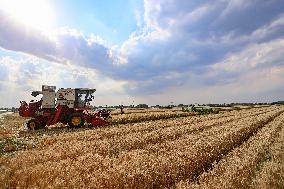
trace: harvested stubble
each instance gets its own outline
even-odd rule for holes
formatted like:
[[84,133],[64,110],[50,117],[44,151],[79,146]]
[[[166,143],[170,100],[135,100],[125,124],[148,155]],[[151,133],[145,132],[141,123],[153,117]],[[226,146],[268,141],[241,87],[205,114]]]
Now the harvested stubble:
[[[172,111],[168,110],[137,110],[139,111],[135,110],[124,110],[126,111],[122,114],[139,114],[143,113],[141,114],[146,113],[157,113],[162,112],[160,113],[166,112],[170,112],[181,111],[183,110],[170,110]],[[111,113],[113,114],[111,115],[121,115],[121,112],[117,111],[115,111]]]
[[283,165],[284,159],[284,129],[282,125],[281,133],[280,131],[279,136],[273,144],[268,149],[267,154],[270,154],[269,158],[266,158],[259,167],[258,171],[254,179],[252,184],[253,188],[261,189],[266,188],[283,188],[284,184],[284,163]]
[[[161,142],[161,138],[166,139],[167,135],[169,139],[177,138],[183,135],[181,134],[191,133],[195,133],[200,132],[206,129],[210,129],[211,127],[248,117],[269,112],[264,110],[255,112],[251,111],[245,111],[242,113],[238,113],[232,114],[228,113],[221,115],[196,116],[188,118],[176,119],[169,120],[166,122],[162,120],[154,122],[147,122],[145,123],[121,125],[114,128],[99,129],[94,132],[75,133],[64,135],[60,137],[54,138],[48,138],[44,141],[43,146],[45,142],[49,145],[59,140],[63,142],[71,142],[78,143],[78,141],[91,141],[93,145],[100,149],[100,147],[95,144],[96,142],[100,143],[105,140],[109,145],[110,148],[116,148],[121,145],[126,146],[124,145],[132,146],[130,142],[137,138],[142,137],[140,140],[134,140],[138,143],[144,143],[147,139],[149,144],[151,140]],[[100,151],[114,151],[111,149],[102,147]],[[136,146],[137,144],[132,145]]]
[[182,117],[186,117],[195,115],[194,113],[186,112],[149,112],[147,113],[142,113],[144,114],[138,113],[126,114],[122,114],[114,116],[113,117],[111,121],[112,124],[119,124],[134,123],[148,121],[153,121],[163,119],[177,118]]
[[[183,179],[193,178],[200,174],[214,162],[219,160],[226,154],[249,138],[256,131],[274,118],[278,116],[283,109],[271,107],[266,109],[267,113],[261,112],[257,113],[247,110],[248,115],[228,122],[223,122],[219,120],[227,118],[220,115],[213,115],[220,118],[212,119],[212,124],[216,123],[220,124],[203,131],[194,134],[189,132],[185,133],[177,138],[160,142],[155,142],[141,143],[145,138],[141,133],[148,134],[156,131],[151,131],[151,129],[159,129],[169,122],[176,125],[170,125],[164,129],[160,129],[161,132],[155,132],[159,136],[154,140],[158,141],[171,135],[171,129],[175,132],[179,132],[177,128],[183,131],[184,129],[196,126],[198,123],[202,127],[202,123],[208,121],[206,116],[199,116],[200,120],[196,122],[192,121],[192,117],[136,124],[132,125],[102,129],[60,135],[53,138],[49,137],[43,140],[41,149],[32,150],[20,153],[16,156],[11,158],[7,157],[2,157],[0,163],[6,167],[1,182],[4,186],[17,187],[39,187],[43,188],[50,187],[61,187],[65,186],[72,187],[117,188],[146,188],[167,187],[174,186],[175,183]],[[131,141],[124,140],[123,129],[130,135],[126,137]],[[144,130],[143,126],[150,125],[148,130]],[[118,146],[127,146],[122,151]],[[141,144],[138,148],[133,144]]]
[[[246,142],[238,148],[235,148],[227,157],[223,159],[208,173],[203,173],[195,182],[191,183],[188,181],[182,181],[176,185],[176,188],[182,189],[189,188],[262,188],[281,188],[284,184],[284,167],[282,163],[284,159],[284,153],[283,149],[284,123],[284,114],[282,113],[281,115],[261,129],[252,137]],[[269,165],[269,171],[266,170],[265,165]]]
[[[148,111],[148,112],[143,114],[139,113],[126,114],[114,115],[112,120],[112,124],[120,124],[135,123],[147,121],[153,121],[163,119],[175,118],[193,116],[191,115],[196,115],[196,113],[190,112],[180,112],[174,111],[156,112]],[[237,114],[235,113],[239,111],[233,111],[233,112],[231,115]],[[253,109],[253,111],[257,111],[257,109]],[[268,108],[263,108],[264,110]]]
[[251,115],[243,115],[239,117],[222,117],[217,120],[211,121],[213,120],[205,120],[201,122],[195,122],[187,123],[183,122],[181,125],[178,121],[170,125],[165,126],[165,125],[161,128],[151,130],[147,132],[136,132],[134,136],[133,133],[125,134],[121,137],[116,137],[111,140],[107,139],[110,148],[104,149],[100,155],[116,156],[123,151],[127,151],[137,149],[142,149],[148,146],[151,146],[155,144],[176,140],[181,137],[187,136],[189,134],[198,134],[198,133],[220,125],[234,121],[240,120],[253,115],[259,115],[263,113],[255,113]]
[[[80,139],[84,141],[87,137],[91,140],[98,140],[104,138],[123,136],[132,133],[144,132],[144,133],[152,131],[159,129],[170,127],[180,127],[183,125],[188,125],[190,124],[196,126],[197,123],[205,121],[211,121],[215,119],[223,119],[227,117],[229,121],[240,118],[259,114],[264,113],[269,111],[273,111],[273,108],[268,109],[254,110],[248,110],[240,112],[239,111],[235,111],[217,114],[213,114],[205,116],[192,116],[178,119],[178,122],[174,119],[169,120],[166,122],[162,120],[154,122],[157,124],[152,124],[148,122],[141,122],[137,124],[116,125],[117,130],[112,128],[108,129],[105,128],[101,130],[97,129],[95,133],[90,132],[86,132],[82,135],[78,130],[70,130],[62,129],[58,128],[58,129],[54,128],[50,130],[39,130],[34,132],[26,131],[21,131],[17,134],[21,137],[27,138],[38,138],[45,135],[57,135],[61,133],[69,133],[68,137],[72,140],[77,136],[70,135],[70,132],[73,132],[74,134],[78,133],[78,136],[84,136]],[[207,127],[198,127],[197,130],[201,131],[204,129],[209,129],[210,125]],[[49,138],[54,142],[55,142],[54,138]],[[21,122],[23,123],[25,122],[22,118]],[[87,129],[80,129],[81,131]],[[97,137],[99,132],[99,136],[101,137]],[[79,140],[79,138],[76,139]]]
[[[24,126],[23,123],[28,120],[26,119],[28,118],[24,118],[17,115],[19,114],[11,113],[13,114],[7,114],[0,117],[0,137],[10,137],[15,135],[20,128],[21,130]],[[6,120],[9,120],[9,122],[6,122]]]

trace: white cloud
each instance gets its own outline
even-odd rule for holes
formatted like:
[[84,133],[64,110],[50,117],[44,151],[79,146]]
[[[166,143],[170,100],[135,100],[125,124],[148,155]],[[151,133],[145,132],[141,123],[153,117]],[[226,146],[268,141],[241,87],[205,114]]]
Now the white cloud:
[[34,90],[40,90],[42,84],[53,85],[65,88],[97,88],[95,105],[115,104],[116,101],[121,101],[123,98],[125,103],[130,103],[124,99],[127,98],[131,98],[125,93],[124,88],[125,82],[121,81],[116,81],[98,74],[92,69],[85,68],[80,66],[72,65],[51,64],[44,60],[38,58],[27,56],[22,56],[18,60],[7,56],[0,59],[0,68],[5,70],[8,78],[0,80],[0,97],[1,95],[0,107],[7,106],[19,106],[19,101],[24,100],[28,101],[33,98],[29,94]]
[[253,5],[258,1],[254,0],[249,0],[251,1],[243,0],[232,0],[228,1],[222,1],[226,3],[225,9],[224,9],[220,15],[219,19],[223,19],[227,16],[233,12],[240,10],[246,9],[248,7]]
[[260,44],[254,44],[244,49],[239,53],[230,54],[221,62],[219,62],[211,66],[212,70],[220,72],[238,72],[236,73],[245,72],[249,72],[254,69],[265,67],[272,67],[276,65],[284,65],[284,57],[283,53],[284,47],[284,38],[282,39],[277,39],[266,43]]
[[[65,80],[73,84],[98,84],[102,91],[114,90],[118,94],[124,94],[124,89],[128,93],[143,99],[147,98],[161,101],[172,98],[174,94],[185,100],[189,94],[193,94],[192,100],[205,99],[212,92],[216,93],[216,99],[225,99],[233,95],[230,91],[240,92],[243,99],[250,97],[253,92],[246,92],[245,84],[240,86],[241,78],[246,78],[258,82],[257,75],[269,74],[272,69],[281,69],[282,61],[284,24],[283,19],[284,6],[279,6],[279,0],[275,0],[264,3],[256,0],[252,1],[229,1],[219,0],[214,2],[206,0],[197,1],[177,0],[160,0],[154,1],[144,0],[144,18],[139,18],[140,13],[136,13],[140,29],[135,32],[120,46],[110,46],[108,42],[96,35],[86,36],[78,30],[63,28],[50,31],[31,30],[15,23],[0,12],[0,18],[5,21],[0,23],[0,45],[4,48],[29,54],[54,62],[62,63],[55,66],[61,69],[71,68],[64,73]],[[262,86],[261,94],[279,89],[280,85],[276,85],[272,88]],[[24,72],[26,76],[34,77],[34,70]],[[64,84],[58,81],[61,74],[57,74],[55,83]],[[101,78],[94,83],[88,77]],[[176,90],[180,92],[166,92],[170,90]],[[51,69],[47,62],[44,66]],[[271,78],[276,81],[282,78]],[[83,72],[82,76],[75,72]],[[155,95],[164,97],[156,98]]]
[[17,22],[3,12],[0,11],[0,45],[4,48],[9,50],[18,51],[30,54],[47,60],[61,63],[72,62],[72,64],[79,65],[85,62],[90,66],[95,68],[98,67],[104,67],[109,65],[111,61],[109,54],[109,49],[104,41],[99,37],[92,35],[88,38],[81,33],[76,30],[67,28],[60,28],[55,30],[47,31],[30,27],[23,24]]
[[238,35],[233,31],[221,37],[222,38],[217,40],[221,43],[225,45],[240,45],[248,43],[253,43],[265,41],[270,40],[271,36],[280,35],[280,37],[283,30],[284,24],[284,14],[281,14],[274,20],[270,23],[264,25],[248,34]]

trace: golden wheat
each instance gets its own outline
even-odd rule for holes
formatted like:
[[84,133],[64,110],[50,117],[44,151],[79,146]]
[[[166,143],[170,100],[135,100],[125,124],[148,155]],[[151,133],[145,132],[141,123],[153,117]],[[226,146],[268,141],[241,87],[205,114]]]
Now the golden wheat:
[[177,184],[177,188],[243,188],[252,188],[252,181],[255,176],[260,170],[263,165],[262,164],[268,161],[269,162],[271,158],[271,154],[269,151],[270,146],[272,145],[279,134],[279,130],[283,129],[284,114],[280,114],[282,115],[278,117],[273,121],[260,130],[256,135],[252,137],[246,142],[238,148],[235,148],[227,157],[223,159],[215,166],[213,170],[208,173],[203,173],[196,182],[190,183],[189,180],[181,182]]
[[270,122],[276,123],[279,115],[284,111],[283,106],[227,112],[222,114],[172,119],[114,126],[109,128],[104,128],[59,134],[58,136],[44,136],[39,147],[35,149],[20,152],[13,157],[9,156],[0,157],[0,169],[2,173],[0,177],[0,186],[6,187],[35,188],[60,188],[65,187],[84,188],[157,188],[172,187],[182,180],[193,181],[206,170],[213,167],[214,162],[222,161],[231,151],[240,146],[257,132],[262,127],[266,128]]

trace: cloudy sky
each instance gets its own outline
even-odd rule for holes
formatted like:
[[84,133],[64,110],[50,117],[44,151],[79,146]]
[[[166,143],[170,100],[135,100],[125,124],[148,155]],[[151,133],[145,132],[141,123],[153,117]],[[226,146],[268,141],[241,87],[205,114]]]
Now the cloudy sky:
[[95,105],[133,104],[144,103],[152,105],[159,104],[182,103],[186,104],[195,103],[265,102],[284,100],[284,0],[198,0],[91,0],[0,0],[0,107],[19,106],[19,100],[31,100],[30,92],[34,90],[40,90],[42,84],[55,85],[59,87],[82,87],[97,88]]

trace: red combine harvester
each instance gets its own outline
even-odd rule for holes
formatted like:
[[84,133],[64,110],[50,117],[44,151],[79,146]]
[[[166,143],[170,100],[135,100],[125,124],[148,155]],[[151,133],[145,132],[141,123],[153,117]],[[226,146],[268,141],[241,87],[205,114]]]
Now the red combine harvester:
[[110,124],[107,120],[110,116],[110,111],[102,110],[95,113],[91,112],[89,107],[90,103],[94,98],[93,94],[97,89],[77,88],[73,89],[69,88],[65,89],[62,88],[55,92],[56,88],[55,86],[42,85],[42,91],[33,91],[31,95],[35,97],[41,94],[43,95],[40,101],[35,102],[32,100],[29,104],[24,101],[20,101],[21,105],[19,108],[19,115],[23,117],[31,117],[33,118],[27,122],[27,127],[32,130],[43,128],[46,126],[52,125],[58,123],[68,124],[72,128],[77,128],[81,127],[86,124],[90,126],[100,126]]

